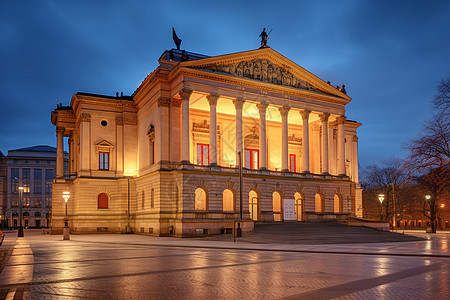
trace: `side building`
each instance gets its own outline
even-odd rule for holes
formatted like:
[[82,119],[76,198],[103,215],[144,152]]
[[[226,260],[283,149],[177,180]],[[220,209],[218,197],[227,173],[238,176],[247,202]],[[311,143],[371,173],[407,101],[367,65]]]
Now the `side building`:
[[[51,118],[57,132],[57,167],[53,197],[53,233],[61,232],[65,213],[64,191],[71,192],[71,197],[68,203],[69,227],[72,232],[123,232],[131,230],[138,233],[183,236],[231,232],[236,218],[243,231],[252,231],[254,222],[312,221],[323,219],[345,220],[350,215],[362,216],[361,190],[358,181],[358,139],[356,131],[361,124],[347,119],[344,108],[351,100],[343,86],[335,87],[317,77],[269,47],[214,57],[173,49],[165,51],[159,59],[159,67],[148,75],[132,96],[110,96],[82,93],[73,94],[70,106],[58,106],[52,113]],[[64,176],[62,165],[65,137],[68,137],[69,161],[69,176]],[[243,175],[242,187],[239,180],[239,157],[242,157]]]
[[51,225],[52,189],[52,184],[56,170],[56,148],[49,146],[42,145],[31,147],[9,150],[8,155],[0,158],[0,176],[1,202],[2,207],[1,213],[2,227],[11,228],[17,228],[19,225],[19,187],[23,187],[22,211],[23,215],[22,223],[25,228],[32,228],[47,227]]

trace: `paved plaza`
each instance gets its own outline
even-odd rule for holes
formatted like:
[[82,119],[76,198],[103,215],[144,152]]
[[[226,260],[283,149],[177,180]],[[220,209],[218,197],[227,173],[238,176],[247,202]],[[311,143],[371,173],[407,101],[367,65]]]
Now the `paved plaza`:
[[[25,231],[25,238],[17,238],[17,231],[7,232],[2,250],[9,250],[10,254],[0,275],[0,299],[316,299],[448,299],[450,292],[449,241],[450,233],[427,234],[423,232],[408,232],[407,236],[391,233],[386,234],[371,230],[366,232],[351,228],[323,227],[323,239],[319,235],[315,244],[312,239],[296,239],[292,228],[284,227],[261,226],[256,227],[255,233],[238,239],[234,243],[231,235],[192,239],[162,238],[140,235],[103,234],[83,235],[71,235],[71,241],[63,241],[60,235],[44,235],[36,230]],[[350,230],[354,233],[347,238],[341,238],[332,231]],[[277,234],[275,229],[284,229],[284,234]],[[310,230],[320,232],[320,228],[312,226]]]

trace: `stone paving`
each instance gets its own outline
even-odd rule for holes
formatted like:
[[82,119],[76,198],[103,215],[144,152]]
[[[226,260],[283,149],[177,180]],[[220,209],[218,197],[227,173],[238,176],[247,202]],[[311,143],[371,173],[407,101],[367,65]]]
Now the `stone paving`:
[[448,299],[450,294],[449,233],[433,235],[422,233],[411,233],[423,239],[403,242],[362,243],[320,244],[297,244],[271,240],[259,241],[253,236],[254,241],[244,241],[248,236],[233,242],[231,236],[220,237],[224,240],[160,238],[140,235],[71,235],[71,241],[63,241],[62,236],[41,234],[35,231],[25,231],[25,238],[16,238],[17,232],[6,233],[5,246],[13,249],[12,254],[0,275],[0,299],[200,299],[423,299]]

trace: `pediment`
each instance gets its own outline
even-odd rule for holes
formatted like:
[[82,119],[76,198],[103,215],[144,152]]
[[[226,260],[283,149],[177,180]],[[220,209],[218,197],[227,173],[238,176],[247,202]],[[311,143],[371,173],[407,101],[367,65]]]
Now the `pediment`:
[[113,146],[112,144],[105,140],[104,140],[100,142],[95,145],[97,147],[101,147],[112,148]]
[[248,79],[271,84],[303,90],[322,94],[326,94],[350,100],[346,94],[322,80],[298,65],[294,63],[269,47],[250,51],[189,61],[181,63],[181,65],[190,68],[219,74],[223,74],[239,78]]

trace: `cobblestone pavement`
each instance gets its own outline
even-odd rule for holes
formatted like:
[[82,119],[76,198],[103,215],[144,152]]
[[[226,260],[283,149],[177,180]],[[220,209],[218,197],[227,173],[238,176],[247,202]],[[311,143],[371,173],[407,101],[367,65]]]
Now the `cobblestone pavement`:
[[236,243],[203,240],[159,238],[137,235],[71,235],[71,241],[63,241],[61,236],[50,236],[30,231],[25,233],[25,238],[7,238],[8,244],[14,248],[13,252],[0,276],[0,299],[212,299],[428,299],[448,299],[450,292],[450,258],[448,247],[450,233],[437,236],[421,235],[428,240],[396,243],[336,245],[331,244],[301,246],[274,244],[253,244],[240,241]]

